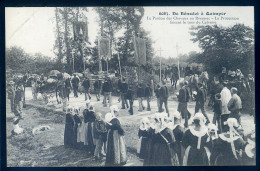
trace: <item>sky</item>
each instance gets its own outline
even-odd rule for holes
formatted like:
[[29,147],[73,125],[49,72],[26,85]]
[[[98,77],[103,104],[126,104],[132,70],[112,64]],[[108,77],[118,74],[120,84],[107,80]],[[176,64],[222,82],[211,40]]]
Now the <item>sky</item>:
[[[160,55],[165,58],[172,57],[176,57],[177,55],[176,45],[178,45],[178,54],[186,54],[191,51],[195,51],[199,52],[200,50],[197,43],[192,42],[189,28],[192,26],[197,26],[196,21],[202,22],[202,18],[205,22],[209,18],[212,23],[209,23],[209,25],[215,24],[226,27],[239,23],[244,24],[254,29],[254,7],[186,7],[177,6],[179,7],[144,7],[145,11],[144,16],[142,20],[141,25],[145,30],[149,31],[153,41],[154,41],[153,45],[156,55]],[[15,46],[20,46],[28,53],[33,54],[39,52],[54,59],[55,55],[53,52],[55,37],[55,8],[51,7],[28,7],[10,8],[6,8],[6,47]],[[97,14],[89,7],[88,17],[89,41],[93,44],[98,35],[97,34],[98,31]],[[198,13],[198,15],[181,15],[181,12],[192,13],[190,12]],[[195,21],[195,24],[187,24],[187,21]],[[168,15],[158,15],[162,13],[167,11]],[[207,12],[212,13],[218,13],[211,15],[206,15]],[[165,17],[171,18],[172,24]],[[173,15],[173,12],[178,13],[178,15]],[[191,20],[190,17],[192,17],[196,20]],[[215,20],[216,16],[220,20]],[[186,20],[186,24],[182,23]],[[177,24],[176,22],[182,22]]]

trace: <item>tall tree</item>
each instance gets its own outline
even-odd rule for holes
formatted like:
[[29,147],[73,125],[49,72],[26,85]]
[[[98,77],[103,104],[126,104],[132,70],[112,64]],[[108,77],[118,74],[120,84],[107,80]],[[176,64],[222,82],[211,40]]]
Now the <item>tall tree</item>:
[[207,70],[213,73],[219,73],[221,69],[221,66],[225,67],[228,69],[234,70],[238,68],[242,69],[242,72],[248,73],[253,66],[254,54],[254,33],[253,29],[242,24],[237,24],[231,27],[221,27],[216,25],[212,26],[200,26],[191,28],[191,35],[193,36],[192,41],[194,42],[198,42],[200,47],[203,51],[199,57]]

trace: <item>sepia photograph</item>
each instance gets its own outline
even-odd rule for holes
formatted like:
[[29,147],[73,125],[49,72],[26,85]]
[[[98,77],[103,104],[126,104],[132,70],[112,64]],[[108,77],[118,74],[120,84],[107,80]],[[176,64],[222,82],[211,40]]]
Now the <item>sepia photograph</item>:
[[5,31],[6,117],[6,139],[7,167],[99,167],[160,166],[256,166],[255,133],[255,23],[253,6],[131,6],[90,7],[80,6],[76,7],[5,7]]

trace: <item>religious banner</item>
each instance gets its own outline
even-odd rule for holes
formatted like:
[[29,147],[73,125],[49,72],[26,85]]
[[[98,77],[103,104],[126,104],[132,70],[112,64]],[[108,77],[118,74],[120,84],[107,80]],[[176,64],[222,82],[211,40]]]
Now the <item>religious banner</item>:
[[139,38],[135,38],[135,59],[136,63],[142,65],[146,65],[146,44],[145,39]]
[[79,40],[88,41],[88,29],[87,22],[74,22],[73,25],[74,39],[75,41]]
[[99,41],[99,52],[100,58],[109,59],[111,58],[110,47],[110,39],[106,38],[100,38]]

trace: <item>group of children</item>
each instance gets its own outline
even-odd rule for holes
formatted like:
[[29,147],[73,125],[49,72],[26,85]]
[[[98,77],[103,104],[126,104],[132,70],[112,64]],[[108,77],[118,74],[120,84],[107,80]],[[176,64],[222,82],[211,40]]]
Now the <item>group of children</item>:
[[148,118],[143,118],[138,132],[139,140],[137,151],[140,157],[143,161],[144,166],[190,166],[206,166],[210,165],[214,166],[243,165],[255,165],[255,133],[253,132],[246,137],[243,135],[243,131],[235,118],[230,118],[224,123],[229,129],[225,132],[221,132],[216,125],[212,124],[205,125],[206,119],[202,113],[196,113],[189,121],[189,126],[186,130],[181,123],[181,117],[180,113],[176,111],[173,116],[168,117],[167,113],[157,113]]
[[64,147],[70,147],[75,148],[83,146],[85,148],[94,156],[96,160],[100,160],[104,157],[106,157],[105,165],[107,166],[124,165],[126,162],[126,148],[124,138],[124,131],[121,126],[120,121],[116,117],[118,110],[117,106],[110,106],[110,113],[106,113],[104,121],[102,118],[102,114],[98,112],[95,112],[93,105],[87,103],[82,116],[79,115],[80,112],[79,109],[69,107],[67,110],[65,127],[64,138]]

